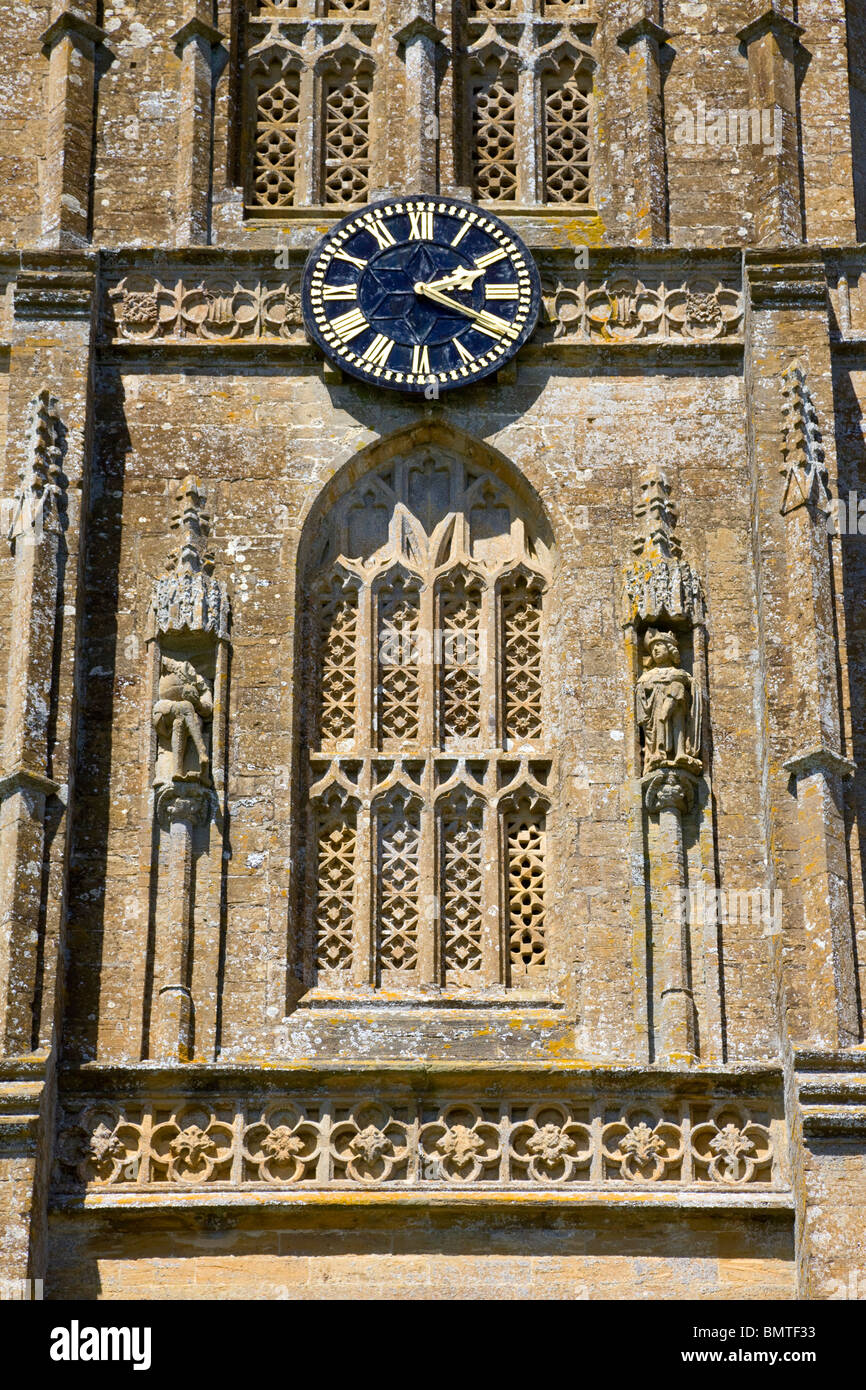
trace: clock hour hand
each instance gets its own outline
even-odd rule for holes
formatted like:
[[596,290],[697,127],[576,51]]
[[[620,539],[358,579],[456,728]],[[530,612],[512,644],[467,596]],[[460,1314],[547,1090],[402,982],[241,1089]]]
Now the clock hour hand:
[[470,269],[469,267],[460,267],[442,278],[431,282],[427,282],[429,288],[440,290],[455,288],[463,290],[471,290],[476,280],[485,273],[483,268]]
[[434,287],[433,283],[416,282],[414,286],[415,293],[421,295],[473,319],[476,317],[476,311],[469,306],[462,304]]

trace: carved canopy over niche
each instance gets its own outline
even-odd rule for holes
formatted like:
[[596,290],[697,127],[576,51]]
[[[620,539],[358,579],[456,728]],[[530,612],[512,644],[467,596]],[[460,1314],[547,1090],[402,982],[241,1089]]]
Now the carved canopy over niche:
[[494,473],[443,448],[425,445],[368,473],[323,516],[311,545],[305,578],[304,650],[308,655],[304,740],[309,797],[306,831],[307,978],[329,989],[464,990],[535,985],[546,977],[547,822],[551,768],[544,674],[544,628],[553,557],[545,525]]

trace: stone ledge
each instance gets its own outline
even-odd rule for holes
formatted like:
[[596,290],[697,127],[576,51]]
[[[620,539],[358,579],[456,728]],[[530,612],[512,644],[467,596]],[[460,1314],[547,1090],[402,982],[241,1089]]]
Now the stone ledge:
[[617,39],[617,44],[626,49],[642,39],[647,39],[655,44],[660,48],[664,46],[673,35],[654,21],[648,16],[644,16],[621,33]]
[[843,1138],[862,1139],[866,1134],[866,1104],[857,1110],[834,1106],[809,1107],[804,1109],[802,1123],[804,1135],[808,1138]]
[[96,279],[93,271],[52,263],[42,265],[34,264],[22,266],[14,285],[13,313],[15,319],[75,319],[90,318],[94,308]]
[[82,39],[95,46],[104,43],[107,38],[106,31],[90,21],[71,7],[58,16],[39,37],[44,50],[49,50],[65,36]]
[[57,794],[61,789],[61,785],[38,771],[19,766],[0,776],[0,802],[19,791],[28,792],[46,797]]
[[409,1062],[402,1060],[299,1059],[295,1061],[251,1060],[223,1062],[196,1062],[170,1068],[158,1062],[122,1063],[85,1063],[77,1067],[63,1066],[57,1075],[62,1091],[118,1095],[134,1087],[137,1094],[167,1091],[213,1092],[244,1087],[273,1091],[299,1086],[316,1087],[342,1082],[354,1086],[369,1080],[425,1088],[446,1084],[477,1085],[481,1080],[492,1094],[498,1086],[514,1087],[521,1079],[532,1088],[542,1081],[573,1087],[590,1096],[600,1086],[637,1087],[641,1090],[687,1092],[709,1099],[723,1087],[732,1095],[747,1089],[780,1092],[783,1080],[782,1063],[736,1064],[726,1067],[703,1064],[673,1068],[626,1061],[601,1062],[593,1059],[558,1061],[457,1061]]
[[866,1045],[847,1050],[829,1053],[794,1048],[794,1076],[804,1135],[808,1138],[846,1138],[862,1140],[866,1134]]
[[218,47],[224,40],[223,34],[214,26],[197,15],[193,15],[183,23],[180,27],[172,36],[172,42],[178,51],[182,51],[192,38],[200,38],[212,48]]
[[21,1154],[22,1150],[29,1153],[34,1151],[40,1132],[42,1107],[45,1096],[45,1079],[40,1076],[30,1079],[20,1074],[11,1078],[0,1077],[0,1154]]
[[517,1210],[558,1207],[578,1207],[606,1212],[645,1213],[683,1212],[785,1213],[794,1211],[794,1195],[788,1191],[755,1190],[728,1192],[677,1191],[619,1192],[512,1189],[506,1192],[489,1190],[420,1192],[332,1189],[325,1191],[276,1191],[272,1189],[240,1192],[175,1190],[169,1195],[158,1192],[129,1193],[128,1189],[121,1193],[53,1194],[50,1204],[52,1211],[123,1213],[132,1216],[157,1212],[186,1216],[216,1208],[274,1210],[316,1207],[382,1207],[454,1209],[477,1207]]
[[811,1048],[807,1045],[800,1044],[793,1047],[793,1063],[796,1074],[815,1072],[833,1074],[846,1072],[857,1075],[866,1073],[866,1043],[851,1048],[829,1052]]
[[32,1081],[44,1081],[47,1077],[50,1058],[49,1052],[39,1052],[0,1058],[0,1083],[5,1082],[24,1083]]
[[755,309],[802,308],[828,309],[829,297],[825,261],[818,248],[806,245],[792,248],[774,248],[766,251],[745,250],[744,263],[751,304]]
[[20,1154],[22,1148],[32,1152],[38,1140],[40,1127],[40,1117],[38,1113],[24,1113],[13,1115],[0,1114],[0,1156],[10,1150]]

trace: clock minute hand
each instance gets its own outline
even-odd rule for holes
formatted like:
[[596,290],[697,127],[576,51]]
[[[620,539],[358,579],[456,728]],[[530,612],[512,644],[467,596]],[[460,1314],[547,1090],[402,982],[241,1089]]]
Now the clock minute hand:
[[484,309],[476,310],[459,302],[429,284],[417,281],[414,286],[415,292],[424,296],[475,321],[480,329],[497,338],[511,326],[508,321]]

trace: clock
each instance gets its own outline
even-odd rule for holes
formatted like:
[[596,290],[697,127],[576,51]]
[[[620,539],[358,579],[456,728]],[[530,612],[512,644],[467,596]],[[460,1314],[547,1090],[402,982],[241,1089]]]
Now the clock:
[[497,217],[462,200],[419,196],[378,201],[342,219],[313,250],[305,266],[302,288],[304,322],[310,336],[338,367],[363,381],[404,392],[431,394],[479,381],[511,359],[535,329],[541,298],[538,270],[522,241]]

